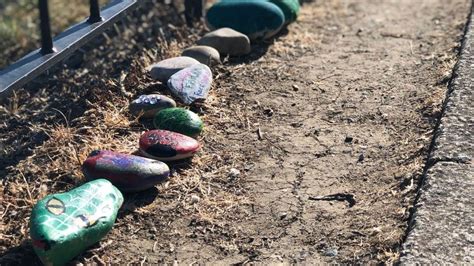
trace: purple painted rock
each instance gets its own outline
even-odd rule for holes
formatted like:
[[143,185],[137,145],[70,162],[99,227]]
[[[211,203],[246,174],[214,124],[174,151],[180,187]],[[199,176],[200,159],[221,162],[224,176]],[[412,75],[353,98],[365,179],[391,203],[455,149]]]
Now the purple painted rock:
[[180,98],[185,104],[190,104],[195,101],[201,99],[206,99],[210,88],[212,83],[212,73],[208,66],[202,64],[198,64],[184,69],[172,75],[168,81],[168,86],[173,94]]
[[144,133],[141,137],[139,141],[140,152],[145,156],[151,158],[163,161],[170,161],[188,158],[194,155],[200,148],[199,142],[190,137],[178,133],[165,130],[151,130]]
[[133,116],[137,116],[141,115],[141,117],[148,118],[152,117],[159,111],[166,108],[176,107],[176,102],[172,99],[168,97],[157,94],[151,94],[149,95],[142,95],[138,98],[132,101],[129,106],[129,110]]
[[149,68],[151,77],[164,83],[174,74],[179,71],[185,68],[200,63],[195,59],[190,57],[184,56],[179,56],[181,57],[176,57],[163,60],[153,65]]
[[122,191],[127,192],[132,192],[145,190],[167,179],[169,175],[169,168],[165,163],[155,160],[133,155],[123,154],[111,151],[103,150],[97,150],[92,152],[82,165],[82,169],[84,174],[88,180],[93,180],[101,178],[105,178]]

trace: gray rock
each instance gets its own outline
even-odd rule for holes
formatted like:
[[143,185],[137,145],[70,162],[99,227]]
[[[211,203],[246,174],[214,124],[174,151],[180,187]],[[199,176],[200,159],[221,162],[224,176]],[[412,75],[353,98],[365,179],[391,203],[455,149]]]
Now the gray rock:
[[176,107],[176,102],[172,99],[168,97],[162,95],[156,94],[151,94],[149,95],[142,95],[138,98],[134,100],[130,103],[129,108],[130,113],[134,116],[139,116],[146,118],[151,118],[159,111],[166,108]]
[[185,104],[190,104],[195,101],[199,99],[206,99],[210,88],[212,83],[212,73],[210,69],[206,65],[202,64],[198,64],[184,69],[171,76],[168,82],[168,86],[173,94],[180,98]]
[[152,78],[158,80],[162,82],[166,82],[172,75],[181,70],[185,68],[200,63],[195,59],[190,57],[184,56],[179,56],[181,57],[176,57],[163,60],[149,67],[150,74]]
[[239,32],[229,28],[221,28],[211,32],[204,35],[201,39],[197,41],[197,44],[202,45],[210,46],[216,49],[220,54],[233,56],[237,56],[244,55],[250,53],[251,49],[250,42],[249,38],[245,35]]
[[218,64],[221,62],[219,53],[215,48],[208,46],[193,46],[191,47],[186,49],[182,52],[182,56],[187,56],[195,59],[201,63],[210,66]]

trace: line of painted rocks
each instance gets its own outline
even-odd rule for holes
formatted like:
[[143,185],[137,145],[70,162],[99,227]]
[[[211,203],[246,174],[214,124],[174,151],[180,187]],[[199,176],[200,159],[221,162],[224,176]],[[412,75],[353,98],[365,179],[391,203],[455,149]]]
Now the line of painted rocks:
[[169,177],[170,171],[168,166],[163,162],[143,157],[104,150],[97,150],[92,152],[83,163],[82,168],[84,175],[89,180],[104,178],[108,180],[120,190],[124,192],[135,192],[148,189],[164,181]]
[[191,157],[199,150],[200,146],[199,142],[192,138],[182,134],[165,130],[151,130],[146,132],[140,137],[139,144],[139,149],[141,154],[146,157],[156,159],[162,161],[170,161],[179,160]]
[[[197,114],[182,108],[177,108],[174,100],[162,95],[143,95],[130,103],[129,110],[133,116],[154,117],[153,123],[156,128],[172,130],[152,130],[144,133],[139,140],[139,149],[141,154],[151,159],[108,151],[93,151],[83,164],[83,172],[89,182],[66,193],[52,194],[41,200],[33,208],[30,220],[30,233],[35,251],[45,265],[63,265],[93,244],[97,242],[111,230],[119,209],[123,202],[123,197],[119,190],[126,191],[139,191],[147,189],[167,179],[169,175],[168,165],[154,159],[165,161],[177,160],[191,157],[199,150],[200,145],[194,138],[202,131],[203,123]],[[249,36],[251,40],[268,38],[276,34],[282,26],[295,20],[299,11],[297,0],[268,0],[275,5],[265,1],[237,0],[225,0],[209,9],[207,20],[210,25],[219,29],[205,35],[196,43],[200,45],[183,50],[183,56],[164,60],[150,67],[150,74],[153,78],[167,83],[172,92],[188,104],[200,99],[206,99],[212,80],[212,71],[199,63],[209,66],[220,63],[220,54],[235,56],[248,54],[251,50]],[[250,15],[243,19],[238,19],[243,12]],[[245,35],[233,29],[241,30]],[[274,6],[279,7],[279,13]]]
[[81,253],[88,247],[99,241],[103,237],[111,230],[116,219],[117,213],[123,202],[123,197],[120,191],[116,188],[108,181],[104,179],[99,179],[84,184],[68,192],[49,195],[37,202],[32,211],[30,219],[30,234],[34,250],[38,256],[45,265],[63,265]]

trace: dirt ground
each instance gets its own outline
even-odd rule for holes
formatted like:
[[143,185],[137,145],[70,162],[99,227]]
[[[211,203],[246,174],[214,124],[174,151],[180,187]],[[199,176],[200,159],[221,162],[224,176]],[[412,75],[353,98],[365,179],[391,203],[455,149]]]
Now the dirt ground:
[[[205,148],[192,160],[175,164],[170,181],[146,192],[127,195],[114,228],[102,241],[80,256],[76,262],[121,264],[128,263],[230,264],[259,263],[396,263],[419,179],[459,47],[469,8],[468,0],[406,0],[380,1],[360,0],[304,2],[299,20],[271,41],[253,45],[252,55],[240,58],[227,58],[224,64],[213,69],[215,80],[210,97],[205,104],[192,106],[203,118],[207,126],[201,138]],[[182,48],[190,45],[203,33],[203,29],[188,29],[175,23],[179,19],[172,9],[152,0],[143,10],[144,14],[128,20],[103,37],[91,52],[78,55],[51,75],[42,78],[4,103],[0,111],[0,174],[4,177],[0,186],[0,264],[38,264],[28,241],[28,222],[31,206],[44,195],[69,189],[83,182],[80,165],[90,151],[99,148],[133,153],[137,148],[138,137],[150,124],[146,121],[135,121],[127,114],[128,101],[141,93],[157,92],[169,94],[165,87],[149,78],[143,69],[152,62],[179,54]]]

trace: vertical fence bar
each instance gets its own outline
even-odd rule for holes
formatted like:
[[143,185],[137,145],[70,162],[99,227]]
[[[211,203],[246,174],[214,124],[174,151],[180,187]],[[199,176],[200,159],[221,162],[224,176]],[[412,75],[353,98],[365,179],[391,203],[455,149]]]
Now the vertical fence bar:
[[51,35],[51,31],[49,14],[48,7],[48,1],[46,0],[39,0],[38,5],[40,16],[40,20],[41,42],[42,46],[40,52],[40,53],[44,55],[52,53],[54,53],[52,36]]
[[203,10],[205,6],[205,0],[186,0],[184,1],[185,9],[185,16],[186,22],[189,27],[192,27],[195,20],[198,21],[202,18],[203,14]]
[[100,9],[98,0],[90,0],[90,16],[88,20],[89,23],[94,23],[102,21],[102,18],[100,14]]

